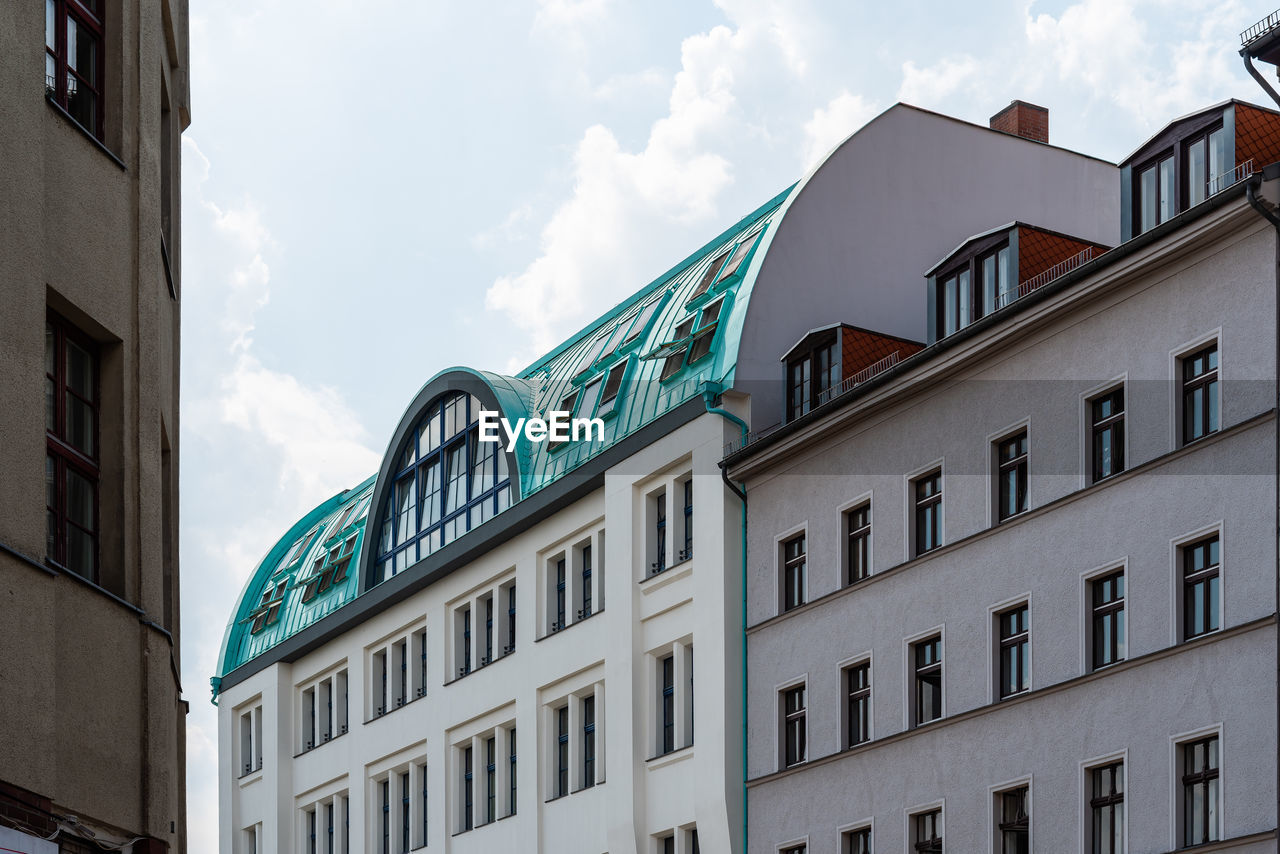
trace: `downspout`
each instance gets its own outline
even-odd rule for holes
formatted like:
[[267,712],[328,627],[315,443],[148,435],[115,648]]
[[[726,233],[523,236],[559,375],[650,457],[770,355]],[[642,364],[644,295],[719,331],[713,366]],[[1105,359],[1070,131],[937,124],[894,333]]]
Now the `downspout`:
[[1248,48],[1243,48],[1240,52],[1242,57],[1247,71],[1270,96],[1280,106],[1280,95],[1276,91],[1265,79],[1253,64],[1252,57],[1248,52]]
[[[746,782],[748,737],[747,732],[747,638],[746,634],[747,616],[747,498],[745,486],[740,486],[729,479],[726,469],[722,464],[720,470],[722,480],[727,488],[739,497],[741,517],[741,621],[742,625],[741,690],[742,716],[741,729],[742,737],[741,748],[742,764],[742,826],[743,854],[748,851],[748,802]],[[746,422],[736,415],[716,405],[724,388],[721,384],[709,381],[702,384],[702,396],[707,413],[719,415],[740,427],[742,447],[746,444],[750,429]]]
[[[1275,391],[1276,421],[1273,425],[1275,464],[1275,476],[1273,480],[1273,489],[1280,490],[1280,218],[1257,197],[1256,192],[1263,180],[1270,180],[1280,173],[1280,164],[1271,164],[1263,169],[1262,176],[1251,176],[1246,186],[1246,196],[1250,205],[1272,225],[1276,232],[1276,273],[1277,301],[1275,323],[1275,351],[1277,374]],[[1280,607],[1280,493],[1273,498],[1276,514],[1276,542],[1275,589],[1276,603]],[[1258,77],[1246,54],[1245,63],[1274,98],[1277,94]],[[1277,674],[1277,704],[1280,708],[1280,670]],[[1280,784],[1280,763],[1276,768],[1278,786]],[[1280,737],[1280,724],[1278,724],[1278,737]],[[1280,103],[1280,98],[1275,99]]]

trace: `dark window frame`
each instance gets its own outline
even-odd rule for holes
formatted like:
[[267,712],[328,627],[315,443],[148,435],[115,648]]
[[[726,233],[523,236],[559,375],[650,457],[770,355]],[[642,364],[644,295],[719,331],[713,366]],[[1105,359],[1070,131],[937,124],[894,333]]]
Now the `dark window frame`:
[[1031,812],[1029,783],[997,792],[998,806],[997,825],[996,830],[999,836],[998,854],[1030,854],[1030,820]]
[[997,697],[1001,700],[1027,693],[1031,687],[1031,665],[1030,605],[1025,601],[996,613],[996,623],[998,631],[998,672]]
[[[945,654],[942,634],[939,633],[911,642],[909,647],[911,658],[913,694],[911,712],[911,729],[942,719],[945,715],[944,678],[944,668]],[[936,686],[936,702],[930,704],[929,710],[925,708],[926,692],[922,688]],[[936,649],[930,654],[930,648],[936,645]]]
[[[1089,800],[1091,837],[1090,842],[1090,854],[1124,854],[1123,842],[1124,834],[1125,764],[1123,760],[1117,760],[1088,769],[1091,795]],[[1113,844],[1119,832],[1123,846],[1117,849]],[[1108,845],[1102,842],[1108,839]]]
[[788,421],[793,421],[831,399],[834,389],[840,384],[842,375],[842,355],[840,351],[840,336],[836,329],[821,335],[815,335],[813,340],[806,349],[798,353],[793,353],[787,361],[786,376],[786,402]]
[[594,787],[597,783],[596,766],[596,698],[593,694],[582,698],[582,712],[583,720],[582,729],[583,747],[582,770],[583,774],[582,789]]
[[[1176,216],[1179,210],[1180,183],[1175,155],[1176,146],[1169,145],[1132,168],[1132,235],[1137,236]],[[1142,178],[1148,171],[1152,171],[1155,184],[1154,210],[1152,215],[1153,223],[1145,229],[1143,225]],[[1168,217],[1160,219],[1159,208],[1163,200],[1160,183],[1162,165],[1168,162],[1173,184],[1169,201]]]
[[555,709],[556,719],[556,780],[555,797],[561,797],[570,794],[569,777],[570,773],[569,756],[569,708],[567,703]]
[[805,763],[808,759],[807,718],[807,683],[803,683],[780,690],[780,708],[782,715],[782,761],[784,769]]
[[872,670],[870,658],[846,666],[843,671],[843,681],[845,696],[845,745],[846,749],[871,741]]
[[[45,361],[46,409],[46,561],[98,583],[101,576],[101,514],[100,491],[101,475],[101,352],[97,344],[60,315],[51,311],[46,314],[46,357]],[[70,485],[73,475],[87,486],[91,503],[92,531],[72,519]],[[84,355],[90,374],[88,384],[92,399],[88,400],[72,387],[69,362],[72,346]],[[87,438],[89,449],[78,447],[71,436],[69,398],[73,400],[92,421]],[[72,559],[70,542],[73,529],[86,538],[91,552],[88,567]]]
[[1126,571],[1123,567],[1089,579],[1090,601],[1090,657],[1092,670],[1098,670],[1125,660],[1127,656],[1127,621],[1125,615],[1126,593]]
[[[106,18],[103,0],[46,0],[46,95],[59,106],[93,137],[101,141],[104,135],[104,97],[106,78]],[[78,34],[83,30],[94,41],[93,76],[97,86],[92,84],[79,69],[72,69],[69,43],[69,20],[74,20]],[[92,115],[87,120],[79,103],[72,101],[76,93],[71,92],[70,81],[74,77],[77,93],[82,87],[92,95],[87,103]],[[50,9],[53,13],[53,34],[48,31]],[[54,72],[52,82],[49,76],[50,69]],[[52,34],[54,44],[50,46],[49,39]]]
[[[1090,423],[1089,448],[1091,483],[1096,483],[1120,473],[1126,469],[1126,386],[1122,383],[1087,399],[1088,413]],[[1110,450],[1110,459],[1106,457],[1106,450]]]
[[911,499],[913,503],[912,557],[919,557],[942,546],[943,534],[943,469],[939,467],[910,479]]
[[666,755],[676,750],[675,728],[676,724],[674,654],[668,654],[660,659],[658,664],[660,697],[659,743],[659,755]]
[[944,851],[943,842],[943,835],[939,829],[943,819],[943,807],[934,808],[911,814],[912,823],[912,842],[914,850],[919,854],[940,854]]
[[852,585],[864,580],[871,575],[872,502],[867,500],[843,512],[845,531],[845,585]]
[[[1178,170],[1178,177],[1181,183],[1178,193],[1180,205],[1179,210],[1184,210],[1207,199],[1229,185],[1224,184],[1215,188],[1210,177],[1211,159],[1211,150],[1210,137],[1220,131],[1225,132],[1224,122],[1220,120],[1197,130],[1179,141],[1179,152],[1183,163]],[[1204,143],[1204,184],[1200,198],[1193,200],[1192,191],[1191,160],[1190,151],[1194,144]],[[1218,179],[1234,171],[1235,165],[1235,153],[1230,151],[1229,158],[1231,165]]]
[[1025,426],[1005,436],[994,443],[997,484],[996,497],[996,521],[1003,522],[1029,510],[1029,429]]
[[781,569],[780,573],[781,591],[781,611],[785,612],[806,604],[807,598],[807,547],[806,532],[802,531],[785,539],[781,544]]
[[[1183,790],[1181,809],[1182,829],[1182,844],[1187,847],[1221,840],[1222,813],[1220,801],[1222,793],[1221,772],[1221,742],[1218,732],[1179,744],[1181,756],[1181,782]],[[1194,812],[1198,790],[1200,808],[1198,815]],[[1196,818],[1201,822],[1201,832],[1196,834]],[[1203,756],[1202,762],[1198,757]]]
[[872,854],[872,827],[861,827],[843,831],[841,838],[841,854]]
[[[1180,401],[1181,409],[1180,430],[1181,444],[1185,446],[1215,433],[1221,428],[1221,417],[1220,353],[1218,342],[1215,340],[1180,357],[1178,363],[1181,384]],[[1203,359],[1204,369],[1196,368]],[[1197,410],[1200,417],[1196,418]]]
[[[1221,630],[1221,533],[1216,531],[1203,537],[1185,543],[1179,546],[1182,601],[1182,638],[1184,642]],[[1204,613],[1204,624],[1202,628],[1197,626],[1195,617],[1198,608]]]

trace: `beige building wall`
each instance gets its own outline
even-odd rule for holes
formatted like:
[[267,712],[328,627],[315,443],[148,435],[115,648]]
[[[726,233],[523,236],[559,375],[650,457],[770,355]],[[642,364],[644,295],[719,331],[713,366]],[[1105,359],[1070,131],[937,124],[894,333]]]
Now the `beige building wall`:
[[[58,826],[52,814],[73,815],[104,844],[142,837],[132,851],[185,851],[185,705],[179,682],[177,521],[180,303],[180,134],[190,121],[188,94],[188,6],[186,0],[53,0],[0,3],[0,733],[0,827],[47,836]],[[84,339],[98,360],[97,522],[96,569],[85,577],[60,565],[46,532],[46,321],[52,311]],[[85,6],[100,17],[99,122],[76,122],[57,89],[46,90],[46,16],[84,15]]]

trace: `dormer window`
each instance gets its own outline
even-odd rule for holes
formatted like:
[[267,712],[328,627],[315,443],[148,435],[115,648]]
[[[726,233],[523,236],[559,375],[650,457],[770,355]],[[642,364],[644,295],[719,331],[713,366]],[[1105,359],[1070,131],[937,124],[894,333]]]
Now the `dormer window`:
[[789,421],[799,417],[829,399],[831,387],[840,381],[840,367],[837,337],[834,332],[827,336],[817,338],[809,349],[793,356],[788,362],[788,383],[787,394]]
[[939,338],[951,334],[1012,301],[1016,292],[1011,269],[1011,250],[1007,242],[969,258],[937,277]]
[[690,348],[689,362],[693,363],[710,353],[711,346],[724,302],[721,298],[703,308],[699,314]]
[[1225,176],[1233,169],[1228,163],[1225,129],[1221,125],[1185,143],[1185,158],[1187,174],[1187,206],[1198,204],[1224,187]]
[[674,333],[673,340],[659,351],[661,355],[665,355],[665,360],[660,375],[660,380],[665,380],[676,374],[683,366],[685,354],[689,346],[689,341],[693,328],[695,317],[689,317],[678,325]]
[[1160,156],[1145,166],[1136,171],[1136,193],[1138,233],[1142,233],[1171,218],[1175,214],[1174,160],[1171,152]]
[[717,277],[721,269],[724,265],[728,257],[728,252],[724,252],[714,258],[695,289],[691,294],[690,299],[696,298],[707,292]]
[[604,417],[613,413],[617,400],[628,361],[624,360],[610,368],[605,378],[596,415],[598,417]]

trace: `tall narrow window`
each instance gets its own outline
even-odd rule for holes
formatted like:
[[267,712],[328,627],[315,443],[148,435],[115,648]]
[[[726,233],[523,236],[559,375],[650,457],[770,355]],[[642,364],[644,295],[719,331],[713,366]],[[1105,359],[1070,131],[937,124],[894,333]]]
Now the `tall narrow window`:
[[1142,233],[1171,218],[1176,212],[1176,200],[1174,190],[1174,162],[1171,152],[1137,171],[1136,179],[1136,217],[1137,233]]
[[1095,669],[1107,666],[1125,659],[1126,654],[1125,603],[1125,578],[1123,570],[1092,580],[1092,662]]
[[662,754],[671,753],[675,748],[675,694],[674,655],[669,655],[660,660],[661,695],[660,700],[660,741]]
[[497,817],[497,797],[496,778],[497,758],[496,737],[490,737],[485,741],[486,759],[486,796],[485,819],[486,823],[495,821]]
[[1028,505],[1028,433],[1024,430],[997,443],[998,483],[998,520],[1002,521],[1025,511]]
[[782,691],[783,731],[783,754],[784,766],[791,766],[807,760],[807,737],[806,722],[807,706],[805,685]]
[[587,788],[595,785],[596,781],[595,761],[596,757],[596,739],[595,696],[590,696],[582,699],[583,732],[582,736],[583,764],[583,776],[582,787]]
[[45,408],[46,426],[46,462],[45,469],[47,517],[46,551],[48,559],[92,581],[98,581],[99,465],[98,433],[99,387],[97,347],[58,317],[50,315],[46,323],[45,350],[46,388]]
[[658,493],[654,498],[654,559],[651,563],[651,569],[655,574],[663,572],[666,568],[666,554],[667,536],[666,526],[667,518],[666,497],[665,493]]
[[683,548],[679,556],[679,560],[687,560],[692,558],[693,532],[693,479],[691,477],[683,483],[684,511]]
[[103,133],[101,98],[104,68],[103,0],[46,0],[46,94],[69,112],[82,127],[96,137],[101,138]]
[[914,671],[914,716],[913,725],[920,725],[942,717],[943,701],[942,692],[943,682],[942,641],[940,635],[916,643],[912,646]]
[[978,274],[980,278],[980,287],[975,287],[974,316],[975,320],[1011,302],[1016,294],[1015,283],[1011,281],[1010,264],[1010,248],[1006,245],[980,258],[978,262]]
[[556,712],[557,761],[556,795],[561,796],[569,794],[569,710],[567,705],[560,707]]
[[490,664],[494,659],[494,600],[492,594],[484,599],[485,625],[483,664]]
[[517,811],[517,733],[516,728],[512,727],[509,732],[509,791],[508,795],[509,799],[508,814],[515,815]]
[[418,656],[418,664],[417,685],[415,693],[419,697],[425,695],[427,686],[427,633],[425,628],[418,631],[415,635],[415,643]]
[[940,546],[942,538],[942,471],[936,471],[917,479],[913,483],[914,505],[914,541],[915,555],[919,556]]
[[1122,762],[1117,762],[1089,770],[1091,794],[1089,803],[1091,818],[1091,845],[1090,854],[1125,854],[1124,813],[1124,766]]
[[592,546],[588,544],[581,548],[581,606],[578,611],[579,620],[588,617],[593,614],[592,579]]
[[784,541],[783,550],[782,591],[783,595],[782,610],[786,611],[804,604],[806,600],[806,536],[802,534]]
[[1219,535],[1215,535],[1182,548],[1183,569],[1183,621],[1184,639],[1189,640],[1219,629],[1220,573],[1219,555],[1220,549]]
[[473,747],[467,746],[463,751],[463,786],[464,790],[463,805],[463,830],[471,830],[474,826],[474,792]]
[[1030,837],[1029,830],[1030,820],[1029,787],[1023,786],[997,794],[999,815],[998,830],[1000,842],[999,854],[1030,854]]
[[566,560],[563,556],[556,560],[555,579],[555,620],[552,626],[552,631],[557,631],[565,627],[566,623]]
[[380,801],[379,806],[381,814],[381,839],[380,850],[381,854],[391,854],[390,835],[391,831],[390,818],[390,779],[383,779],[379,784]]
[[1189,443],[1218,430],[1219,419],[1218,347],[1216,343],[1183,358],[1181,362],[1182,368],[1182,384],[1183,443]]
[[516,647],[516,589],[515,582],[513,581],[507,590],[507,638],[508,642],[504,650],[504,654],[508,654],[514,651]]
[[613,412],[616,406],[624,375],[627,365],[627,361],[623,360],[612,367],[608,372],[605,379],[599,403],[597,407],[596,417],[603,417]]
[[1030,689],[1030,659],[1029,606],[1024,604],[1000,613],[997,618],[999,629],[999,670],[1000,674],[999,697],[1004,698],[1025,692]]
[[325,839],[325,843],[324,848],[325,854],[335,854],[335,806],[333,800],[324,805]]
[[306,841],[308,854],[317,854],[318,839],[317,836],[317,815],[315,807],[305,811],[305,818],[307,839]]
[[852,747],[870,740],[871,666],[870,660],[849,667],[845,671],[845,683],[847,696],[846,719],[846,747]]
[[1092,480],[1096,482],[1125,470],[1124,416],[1125,408],[1123,388],[1118,388],[1090,401],[1092,427],[1091,432]]
[[420,829],[422,846],[428,844],[429,816],[428,784],[427,767],[425,763],[419,767],[419,781],[420,785],[419,798],[419,809],[421,824]]
[[411,850],[411,824],[410,820],[411,810],[411,798],[410,775],[407,770],[400,776],[401,790],[401,844],[400,851],[405,854]]
[[845,513],[847,579],[846,584],[852,584],[867,578],[870,573],[871,505],[866,503]]
[[1183,845],[1190,846],[1220,840],[1220,795],[1219,740],[1217,735],[1181,745],[1183,766],[1182,784],[1183,788]]
[[912,834],[913,847],[917,854],[942,854],[943,848],[942,808],[939,808],[911,816]]
[[871,828],[861,828],[843,833],[842,854],[871,854]]
[[465,675],[471,672],[472,666],[472,618],[471,609],[468,605],[462,612],[463,628],[462,662],[460,669],[460,675]]
[[838,340],[834,333],[814,339],[808,349],[792,356],[788,363],[787,379],[788,421],[793,420],[828,401],[834,396],[841,382],[841,366]]

